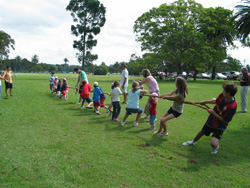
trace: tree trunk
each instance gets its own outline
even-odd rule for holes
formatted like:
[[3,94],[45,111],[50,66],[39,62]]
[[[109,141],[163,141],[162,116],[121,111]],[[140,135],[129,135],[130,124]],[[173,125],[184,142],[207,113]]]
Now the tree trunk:
[[214,80],[215,78],[215,72],[216,68],[217,67],[213,66],[212,71],[212,75],[211,79]]

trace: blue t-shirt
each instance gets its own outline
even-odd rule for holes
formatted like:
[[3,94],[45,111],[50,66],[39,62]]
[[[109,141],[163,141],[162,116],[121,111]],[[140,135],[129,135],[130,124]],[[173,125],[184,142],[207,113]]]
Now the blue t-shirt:
[[100,94],[102,94],[102,91],[100,87],[98,86],[99,87],[95,87],[93,91],[93,102],[100,102]]
[[107,99],[106,98],[105,94],[104,94],[102,89],[100,88],[102,92],[100,95],[100,99],[101,98]]
[[132,89],[130,89],[128,93],[129,97],[128,102],[126,108],[137,109],[139,108],[139,100],[141,89],[137,90],[136,92],[132,92]]

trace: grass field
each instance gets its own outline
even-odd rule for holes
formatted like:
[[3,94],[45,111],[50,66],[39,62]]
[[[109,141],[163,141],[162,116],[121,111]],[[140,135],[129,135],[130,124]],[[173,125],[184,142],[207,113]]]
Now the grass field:
[[[189,105],[185,105],[184,112],[180,118],[169,121],[168,126],[169,137],[159,137],[153,134],[153,131],[148,130],[149,124],[146,120],[139,120],[139,127],[132,127],[135,115],[130,116],[122,128],[118,122],[113,122],[110,117],[106,117],[105,109],[100,110],[101,116],[93,114],[92,110],[86,109],[80,109],[80,105],[75,104],[79,98],[75,97],[74,90],[70,90],[68,101],[61,100],[50,94],[49,89],[49,75],[41,74],[18,74],[14,81],[13,96],[6,100],[2,85],[2,97],[0,107],[0,157],[0,188],[32,187],[37,188],[44,187],[48,188],[77,187],[163,187],[250,187],[250,119],[249,112],[245,114],[237,113],[221,139],[219,153],[215,155],[210,154],[211,149],[210,144],[211,137],[204,137],[194,146],[182,146],[182,143],[192,139],[204,124],[209,114],[205,110]],[[200,80],[188,82],[189,94],[186,100],[191,101],[207,100],[218,96],[222,91],[221,85],[226,81],[217,81]],[[110,92],[110,83],[121,78],[117,75],[109,76],[88,76],[90,82],[97,81],[105,92]],[[158,119],[156,126],[158,129],[160,119],[169,108],[173,102],[160,99],[157,107]],[[174,81],[160,81],[159,84],[162,94],[172,91],[175,87]],[[66,74],[64,75],[56,75],[60,78],[66,77],[69,81],[69,85],[74,86],[77,80],[77,75]],[[238,111],[240,111],[240,91],[236,96],[238,104]],[[119,119],[122,119],[125,113],[125,106],[123,105]],[[140,106],[144,107],[147,97],[140,101]],[[106,104],[110,104],[110,97],[107,97]],[[131,77],[130,81],[134,79],[142,79],[139,77]],[[250,104],[247,108],[250,112]],[[238,83],[238,92],[240,87]]]

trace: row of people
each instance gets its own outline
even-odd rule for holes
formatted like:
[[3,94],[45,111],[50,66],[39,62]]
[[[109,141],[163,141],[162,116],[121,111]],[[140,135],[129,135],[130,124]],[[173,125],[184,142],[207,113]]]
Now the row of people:
[[[173,104],[163,117],[161,118],[159,130],[155,132],[159,136],[168,136],[167,127],[167,121],[180,117],[183,112],[183,103],[188,93],[188,89],[186,81],[181,77],[177,77],[175,84],[176,88],[175,90],[167,94],[161,95],[159,93],[159,87],[152,87],[152,83],[147,85],[147,80],[152,80],[150,75],[144,75],[145,79],[142,81],[133,81],[132,86],[128,93],[128,101],[126,105],[126,113],[120,123],[123,127],[129,115],[136,113],[137,115],[135,120],[132,126],[138,126],[138,122],[141,117],[143,111],[139,104],[140,97],[148,93],[149,98],[147,102],[148,111],[147,114],[149,116],[150,128],[148,129],[155,130],[155,122],[157,115],[157,104],[158,98],[172,100]],[[223,92],[216,99],[200,102],[200,104],[216,104],[214,109],[208,109],[209,116],[203,128],[199,131],[194,140],[183,143],[183,145],[193,145],[204,135],[208,136],[213,132],[211,143],[212,149],[213,147],[212,153],[218,153],[219,141],[232,118],[236,112],[237,104],[234,97],[237,91],[237,86],[233,83],[225,83],[223,86]],[[81,97],[83,101],[82,104],[83,107],[84,102],[88,102],[88,108],[90,108],[93,103],[95,113],[100,115],[99,109],[104,105],[103,95],[107,94],[111,96],[111,100],[112,102],[109,107],[104,106],[111,111],[109,115],[112,115],[112,120],[117,122],[121,109],[120,100],[120,96],[122,93],[120,89],[120,83],[117,81],[112,84],[111,88],[111,93],[104,93],[97,82],[93,82],[94,90],[84,81],[82,81]],[[141,89],[141,85],[145,83],[149,88],[149,93],[146,89]],[[93,101],[89,96],[89,92],[93,92]],[[63,89],[61,94],[64,95]],[[113,112],[111,109],[113,105]]]

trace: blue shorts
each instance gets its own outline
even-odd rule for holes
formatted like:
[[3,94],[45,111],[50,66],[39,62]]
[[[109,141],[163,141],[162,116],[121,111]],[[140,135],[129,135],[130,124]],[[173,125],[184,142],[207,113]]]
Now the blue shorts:
[[138,113],[139,114],[143,112],[142,108],[139,107],[138,109],[126,108],[126,113],[127,115],[131,115],[133,113]]

